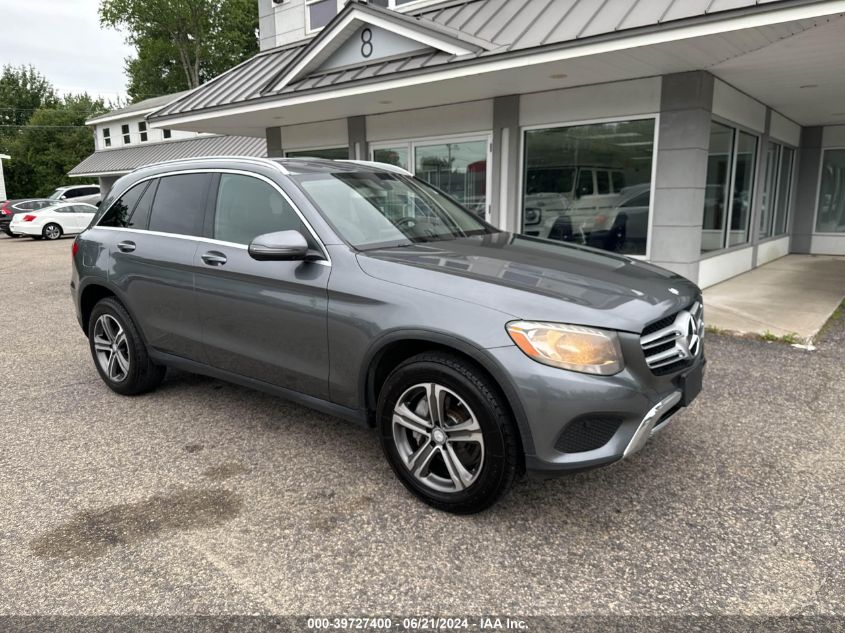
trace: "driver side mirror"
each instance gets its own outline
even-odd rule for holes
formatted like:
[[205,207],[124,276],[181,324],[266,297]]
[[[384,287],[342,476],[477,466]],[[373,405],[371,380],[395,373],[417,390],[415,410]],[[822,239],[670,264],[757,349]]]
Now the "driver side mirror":
[[304,236],[298,230],[287,230],[259,235],[252,240],[248,247],[248,253],[254,259],[260,261],[303,261],[309,258],[309,246]]
[[67,196],[65,195],[61,195],[63,196],[59,196],[61,197],[58,199],[63,201],[67,199]]

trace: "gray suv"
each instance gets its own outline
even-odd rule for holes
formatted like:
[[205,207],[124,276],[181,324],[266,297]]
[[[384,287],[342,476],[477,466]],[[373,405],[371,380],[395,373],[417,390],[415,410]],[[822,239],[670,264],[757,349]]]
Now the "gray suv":
[[492,227],[432,186],[395,167],[362,162],[295,159],[214,158],[173,162],[141,168],[117,181],[91,225],[73,244],[72,291],[78,317],[102,381],[119,394],[138,395],[159,385],[168,365],[267,391],[377,430],[387,459],[404,486],[424,501],[447,512],[472,513],[490,506],[523,471],[548,475],[613,463],[638,451],[651,435],[700,392],[704,365],[701,291],[688,280],[650,264],[582,246],[511,234]]

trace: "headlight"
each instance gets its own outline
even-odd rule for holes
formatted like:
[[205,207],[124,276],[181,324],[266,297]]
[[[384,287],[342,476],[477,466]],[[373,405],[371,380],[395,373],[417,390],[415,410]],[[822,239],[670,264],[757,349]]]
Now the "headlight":
[[602,375],[612,375],[622,371],[624,364],[620,345],[615,332],[582,326],[540,322],[516,321],[507,324],[506,328],[512,340],[525,354],[538,362],[552,366],[579,372]]

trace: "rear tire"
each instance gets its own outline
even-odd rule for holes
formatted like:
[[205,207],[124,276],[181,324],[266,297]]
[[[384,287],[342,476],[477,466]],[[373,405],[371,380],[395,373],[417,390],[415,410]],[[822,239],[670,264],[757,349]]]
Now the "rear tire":
[[122,304],[114,298],[105,298],[98,302],[93,309],[88,324],[89,347],[98,373],[109,388],[122,395],[138,395],[152,390],[160,384],[164,378],[166,371],[165,367],[154,363],[150,358],[144,342],[134,322]]
[[62,229],[59,224],[53,223],[49,223],[44,227],[42,231],[42,235],[45,239],[50,240],[56,240],[60,238],[63,233]]
[[386,458],[400,481],[418,498],[437,509],[458,514],[472,514],[488,508],[511,488],[519,465],[519,446],[515,426],[507,406],[496,385],[477,367],[458,356],[441,352],[429,352],[412,357],[393,370],[386,380],[379,395],[377,417],[382,445]]

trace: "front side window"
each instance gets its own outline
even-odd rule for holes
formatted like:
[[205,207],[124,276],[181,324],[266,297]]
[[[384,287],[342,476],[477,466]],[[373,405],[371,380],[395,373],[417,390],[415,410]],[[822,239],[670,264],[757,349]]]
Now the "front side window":
[[309,0],[306,7],[308,19],[308,30],[312,31],[324,28],[338,12],[337,0]]
[[[570,241],[630,255],[646,255],[647,249],[655,127],[654,118],[528,130],[524,134],[523,197],[522,232],[527,235],[555,240]],[[636,195],[647,203],[642,206],[629,204]]]
[[826,149],[823,154],[821,179],[818,197],[818,205],[816,225],[816,231],[822,233],[845,233],[845,149]]
[[390,173],[362,172],[350,173],[300,175],[297,179],[300,185],[341,237],[358,249],[366,249],[454,239],[496,233],[496,229],[487,224],[440,192],[422,181]]
[[277,190],[267,183],[254,177],[232,174],[221,174],[216,204],[214,224],[214,239],[247,245],[256,237],[263,234],[288,230],[298,230],[307,238],[308,234],[295,210]]
[[129,219],[133,212],[137,203],[148,186],[148,182],[142,182],[132,187],[117,200],[113,203],[99,221],[97,226],[126,228],[128,225]]
[[162,177],[159,182],[150,217],[149,230],[159,232],[191,236],[201,236],[204,214],[208,193],[211,187],[211,174],[184,174]]

